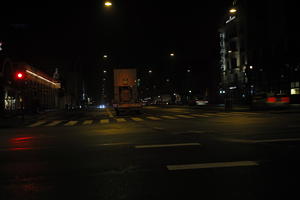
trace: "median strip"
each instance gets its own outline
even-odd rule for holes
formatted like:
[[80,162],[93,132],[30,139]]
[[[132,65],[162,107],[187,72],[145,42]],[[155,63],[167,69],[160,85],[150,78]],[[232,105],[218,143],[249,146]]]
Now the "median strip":
[[138,149],[145,148],[158,148],[171,147],[186,146],[201,146],[201,144],[199,143],[183,143],[179,144],[164,144],[148,145],[138,145],[134,147]]
[[258,162],[254,161],[238,161],[234,162],[226,162],[208,163],[193,164],[177,165],[169,165],[168,164],[167,169],[171,171],[178,170],[182,170],[199,169],[216,168],[234,167],[238,167],[253,166],[258,166],[259,164]]

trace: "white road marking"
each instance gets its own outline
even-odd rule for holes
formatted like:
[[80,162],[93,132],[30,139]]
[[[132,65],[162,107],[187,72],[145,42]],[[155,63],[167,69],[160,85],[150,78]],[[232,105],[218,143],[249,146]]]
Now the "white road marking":
[[77,121],[70,121],[66,123],[65,122],[64,126],[73,126],[77,124],[79,122]]
[[179,119],[177,117],[169,116],[161,116],[162,118],[169,119]]
[[134,121],[141,122],[139,121],[144,121],[144,120],[140,118],[132,117],[131,119]]
[[167,169],[172,171],[175,170],[181,170],[198,169],[215,168],[235,167],[253,166],[258,166],[259,164],[258,162],[254,161],[237,161],[235,162],[226,162],[208,163],[191,164],[179,165],[169,165],[168,164]]
[[186,118],[194,118],[194,117],[186,115],[176,115],[177,117]]
[[101,122],[99,123],[104,124],[108,124],[109,123],[109,119],[103,119],[99,121]]
[[157,120],[155,121],[160,120],[162,119],[157,117],[153,117],[149,116],[151,117],[145,117],[151,120]]
[[268,139],[260,140],[256,140],[248,139],[250,140],[244,139],[223,139],[226,141],[230,142],[247,143],[265,143],[282,142],[287,142],[300,141],[300,138],[284,138],[280,139]]
[[93,123],[93,120],[85,120],[83,123],[83,125],[89,125]]
[[63,121],[61,120],[54,120],[54,121],[50,123],[45,125],[46,126],[48,127],[55,126],[61,123]]
[[124,145],[128,145],[128,143],[105,143],[103,144],[98,144],[95,146],[113,146]]
[[191,116],[198,117],[209,117],[203,114],[190,114]]
[[156,148],[167,147],[171,147],[186,146],[201,146],[201,144],[199,143],[182,143],[178,144],[165,144],[149,145],[138,145],[134,147],[138,149],[145,148]]
[[36,127],[46,123],[46,121],[39,121],[37,122],[32,124],[27,127]]
[[296,141],[300,141],[300,138],[286,138],[284,139],[273,139],[259,140],[253,140],[254,143],[265,143],[280,142],[285,142]]
[[119,122],[125,122],[127,121],[123,118],[116,118],[116,121]]

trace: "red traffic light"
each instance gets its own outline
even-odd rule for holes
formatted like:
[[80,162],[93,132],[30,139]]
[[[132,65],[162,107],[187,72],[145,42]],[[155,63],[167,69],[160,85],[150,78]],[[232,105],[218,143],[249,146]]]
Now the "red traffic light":
[[24,78],[24,74],[21,72],[17,72],[16,74],[16,78],[19,79],[23,79]]

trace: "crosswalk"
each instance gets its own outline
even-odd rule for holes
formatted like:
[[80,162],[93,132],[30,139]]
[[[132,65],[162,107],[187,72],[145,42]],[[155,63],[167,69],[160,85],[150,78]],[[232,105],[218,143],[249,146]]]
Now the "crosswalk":
[[[80,125],[85,126],[99,124],[121,123],[130,122],[137,122],[152,121],[173,120],[180,120],[186,119],[184,120],[199,119],[206,119],[210,117],[226,117],[241,116],[245,116],[245,114],[243,113],[209,113],[199,114],[192,113],[188,114],[176,114],[172,115],[150,116],[146,116],[148,115],[142,116],[128,117],[122,118],[120,117],[104,119],[94,120],[96,119],[76,120],[48,120],[50,121],[43,120],[37,121],[30,124],[27,127],[31,128],[36,127],[48,127],[63,126],[68,127]],[[249,116],[254,116],[259,113],[249,113]]]

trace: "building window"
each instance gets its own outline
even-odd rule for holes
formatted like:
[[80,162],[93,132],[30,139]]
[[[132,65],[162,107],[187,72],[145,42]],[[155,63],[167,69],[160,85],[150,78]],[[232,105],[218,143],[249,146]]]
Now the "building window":
[[292,88],[291,91],[291,95],[299,95],[300,93],[300,88]]

